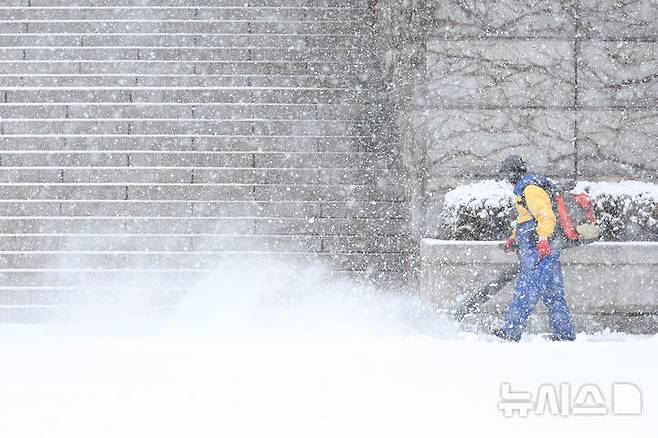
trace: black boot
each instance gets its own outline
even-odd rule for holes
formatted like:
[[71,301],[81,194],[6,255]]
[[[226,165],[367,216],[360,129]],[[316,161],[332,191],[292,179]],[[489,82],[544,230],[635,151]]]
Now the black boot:
[[575,341],[575,337],[567,337],[561,336],[554,334],[553,334],[548,338],[552,341],[557,341],[555,342],[564,341]]
[[504,340],[508,341],[519,342],[519,339],[515,339],[509,336],[502,328],[497,328],[499,329],[494,329],[492,332],[493,335]]

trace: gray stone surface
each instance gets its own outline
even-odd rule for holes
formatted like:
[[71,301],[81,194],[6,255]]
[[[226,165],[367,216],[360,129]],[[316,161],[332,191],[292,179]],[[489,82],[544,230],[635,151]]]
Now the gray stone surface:
[[142,152],[133,152],[129,153],[127,158],[128,162],[131,166],[144,167],[216,167],[239,168],[248,168],[253,167],[254,154],[246,152],[227,153],[219,152],[193,152],[188,151],[179,153],[175,151],[159,152],[155,151],[150,153]]
[[590,180],[600,178],[618,178],[655,180],[658,173],[658,113],[654,111],[608,110],[604,111],[580,111],[578,117],[579,138],[578,157],[578,167],[579,175]]
[[88,152],[46,151],[19,151],[13,149],[10,151],[1,151],[0,158],[3,167],[24,167],[37,166],[41,167],[56,166],[60,167],[65,166],[86,166],[90,167],[123,166],[127,166],[129,162],[128,154],[117,152],[100,152],[92,151]]
[[[60,90],[47,88],[43,89],[36,88],[32,89],[25,89],[15,88],[6,90],[6,101],[13,103],[30,103],[34,102],[43,103],[55,103],[78,102],[82,101],[91,102],[122,102],[126,103],[131,101],[131,91],[124,89],[93,89],[89,90],[81,89],[74,89]],[[5,91],[0,88],[0,92]]]
[[[278,6],[311,7],[344,7],[365,8],[366,4],[364,0],[250,0],[249,5],[256,7],[274,7]],[[121,6],[134,6],[134,0],[59,0],[57,5],[66,6],[110,6],[114,7]],[[180,7],[189,6],[188,0],[140,0],[140,5],[145,6],[175,6]],[[222,0],[222,7],[241,7],[245,6],[244,0]],[[210,7],[217,6],[216,1],[212,0],[195,0],[194,5],[201,7]],[[35,6],[52,6],[52,0],[29,0],[30,5]],[[28,0],[9,0],[10,5],[16,4],[17,6],[27,5]]]
[[616,42],[584,41],[581,45],[581,59],[579,64],[580,104],[586,107],[603,108],[609,107],[622,108],[657,108],[658,101],[658,41],[649,42],[635,41]]
[[475,40],[451,40],[431,39],[427,45],[427,89],[425,106],[430,108],[481,107],[563,107],[572,105],[574,92],[573,66],[574,56],[571,42],[541,39],[525,40],[503,40],[497,39]]
[[57,169],[23,169],[1,168],[0,166],[0,183],[8,184],[9,183],[56,183],[62,181],[62,171]]
[[480,36],[505,37],[523,37],[566,36],[573,35],[575,31],[572,18],[573,3],[555,0],[543,1],[519,0],[496,0],[492,1],[476,0],[466,2],[458,0],[439,1],[429,9],[432,11],[430,33],[447,37]]
[[33,73],[44,74],[75,74],[79,72],[80,66],[76,63],[61,63],[30,61],[3,62],[0,62],[0,74],[19,74],[17,75]]
[[405,203],[391,201],[379,202],[375,201],[369,202],[357,202],[350,200],[346,202],[323,202],[321,206],[321,217],[334,217],[347,218],[351,217],[364,218],[372,218],[385,217],[393,219],[404,219],[407,213]]
[[[585,247],[564,250],[562,255],[567,299],[575,314],[589,316],[593,322],[589,327],[599,327],[596,321],[605,322],[605,315],[617,314],[620,318],[621,329],[638,330],[636,326],[631,327],[634,314],[640,313],[655,314],[658,310],[658,281],[655,275],[658,264],[658,243],[599,243]],[[493,281],[499,272],[516,263],[515,255],[502,253],[498,242],[462,242],[425,239],[421,243],[421,290],[435,301],[440,308],[452,309],[489,281]],[[484,313],[499,316],[510,303],[513,284],[510,284],[483,307]],[[646,325],[643,331],[652,332],[656,326]],[[537,310],[544,310],[540,304]],[[626,314],[626,323],[622,320]]]
[[125,199],[126,190],[125,186],[117,185],[74,185],[52,184],[15,184],[0,185],[0,199],[33,200],[47,200],[51,199],[66,200],[88,200],[99,199],[120,200]]
[[453,186],[457,183],[475,179],[492,178],[496,176],[498,163],[511,153],[525,155],[531,167],[551,176],[567,176],[573,173],[575,166],[572,133],[574,120],[572,113],[552,110],[439,110],[433,109],[417,114],[415,118],[416,129],[420,136],[428,145],[428,191]]
[[578,4],[580,10],[579,19],[582,29],[587,32],[588,36],[595,38],[608,38],[617,40],[627,38],[643,38],[655,40],[658,35],[658,9],[654,0],[634,0],[621,2],[613,0],[579,0]]

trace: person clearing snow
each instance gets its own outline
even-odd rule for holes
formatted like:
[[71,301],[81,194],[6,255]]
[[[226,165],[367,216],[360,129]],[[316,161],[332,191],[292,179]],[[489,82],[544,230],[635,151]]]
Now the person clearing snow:
[[508,308],[504,325],[500,328],[493,331],[495,335],[506,340],[519,341],[523,332],[526,322],[539,300],[542,299],[548,309],[553,340],[571,341],[576,339],[575,330],[570,310],[565,298],[563,275],[560,260],[560,250],[558,246],[551,247],[550,239],[554,237],[557,220],[551,201],[551,197],[545,188],[553,185],[548,178],[528,172],[527,167],[523,159],[517,156],[510,156],[501,163],[500,175],[513,184],[518,215],[511,235],[504,245],[506,252],[511,252],[517,246],[520,258],[520,269],[512,301]]

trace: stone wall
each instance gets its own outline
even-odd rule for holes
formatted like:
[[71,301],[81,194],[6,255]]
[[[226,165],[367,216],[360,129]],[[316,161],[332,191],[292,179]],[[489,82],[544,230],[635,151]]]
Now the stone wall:
[[[585,247],[564,250],[562,254],[567,299],[572,308],[579,331],[610,328],[616,330],[647,333],[656,333],[658,329],[658,280],[655,275],[658,264],[658,243],[650,242],[639,243],[598,243]],[[454,309],[465,299],[489,281],[495,281],[499,272],[517,262],[514,255],[504,253],[498,246],[499,242],[472,242],[423,239],[421,243],[421,290],[423,294],[432,298],[439,308]],[[500,324],[502,316],[511,300],[513,284],[512,283],[492,298],[483,308],[483,315],[465,320],[483,324]],[[548,330],[544,306],[540,303],[537,316],[533,318],[530,330]]]
[[381,44],[389,51],[384,63],[401,110],[396,116],[403,150],[409,158],[411,196],[417,197],[414,226],[424,235],[439,235],[437,218],[445,192],[456,185],[474,180],[493,177],[500,160],[512,153],[524,155],[533,169],[555,178],[602,180],[626,178],[652,180],[658,173],[658,4],[653,0],[641,0],[624,2],[584,0],[539,2],[525,0],[465,1],[457,0],[420,0],[401,2],[382,0],[377,3]]

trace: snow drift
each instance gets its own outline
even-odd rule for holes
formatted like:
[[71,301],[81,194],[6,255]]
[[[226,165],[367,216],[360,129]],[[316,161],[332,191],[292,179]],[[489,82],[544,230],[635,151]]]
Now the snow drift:
[[[658,387],[653,366],[658,361],[658,337],[632,337],[610,333],[593,336],[581,335],[576,343],[549,343],[539,337],[529,337],[519,344],[506,344],[488,336],[462,332],[455,322],[435,314],[422,298],[333,279],[322,267],[303,268],[265,262],[258,266],[244,266],[237,259],[191,287],[189,293],[166,315],[146,311],[132,302],[123,309],[69,316],[69,322],[43,325],[5,325],[0,328],[0,345],[4,354],[0,366],[0,434],[4,437],[196,437],[366,437],[579,436],[649,436],[654,433]],[[636,417],[553,417],[505,418],[498,409],[501,383],[529,390],[543,382],[594,383],[607,387],[617,381],[632,382],[644,391],[645,412]]]

